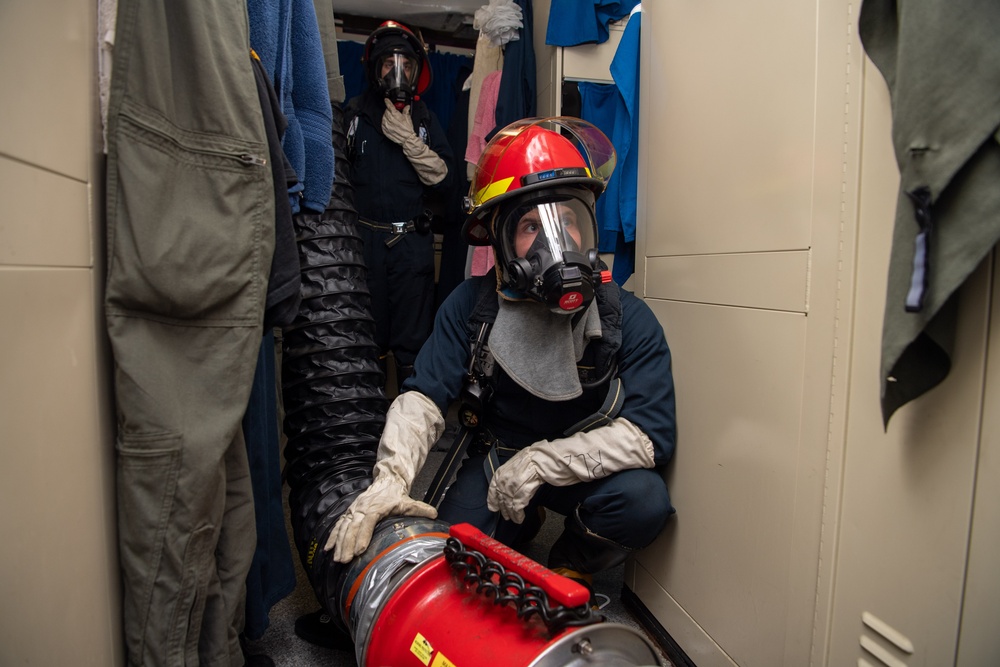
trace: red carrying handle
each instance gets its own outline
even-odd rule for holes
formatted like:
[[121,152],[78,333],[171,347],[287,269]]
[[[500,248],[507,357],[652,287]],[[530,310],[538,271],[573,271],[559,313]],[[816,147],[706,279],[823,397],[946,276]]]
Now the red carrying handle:
[[450,535],[461,542],[464,546],[475,549],[501,565],[508,571],[516,573],[527,581],[545,591],[549,598],[560,605],[573,608],[588,603],[590,599],[590,592],[586,587],[568,578],[554,572],[485,534],[469,523],[453,524],[449,531]]

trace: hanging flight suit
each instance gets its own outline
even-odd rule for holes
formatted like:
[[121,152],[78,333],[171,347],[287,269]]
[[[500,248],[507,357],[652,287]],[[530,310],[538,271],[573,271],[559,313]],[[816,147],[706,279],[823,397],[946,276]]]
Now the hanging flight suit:
[[115,365],[114,386],[118,419],[117,452],[118,531],[124,590],[124,633],[127,664],[149,667],[199,663],[203,667],[242,667],[244,660],[237,635],[243,628],[243,596],[255,542],[253,501],[241,420],[247,407],[261,335],[270,264],[275,242],[275,202],[266,131],[250,54],[246,2],[234,0],[206,3],[199,0],[124,0],[119,3],[108,116],[106,321]]
[[898,408],[939,384],[949,374],[955,329],[957,289],[1000,240],[1000,98],[1000,4],[993,0],[929,0],[899,4],[893,0],[864,0],[859,17],[859,34],[866,52],[886,80],[891,95],[893,144],[901,176],[890,262],[882,338],[881,397],[884,425]]

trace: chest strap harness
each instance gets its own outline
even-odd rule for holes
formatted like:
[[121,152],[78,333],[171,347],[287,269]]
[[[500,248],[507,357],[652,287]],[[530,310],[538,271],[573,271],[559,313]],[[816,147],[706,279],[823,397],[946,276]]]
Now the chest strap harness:
[[[472,353],[461,398],[459,413],[460,428],[436,473],[424,497],[424,502],[437,507],[461,463],[469,446],[478,436],[490,444],[483,466],[488,482],[499,467],[499,449],[507,450],[497,438],[491,436],[481,419],[492,396],[493,387],[490,381],[494,370],[494,361],[487,344],[492,322],[482,322],[472,346]],[[620,411],[624,402],[624,387],[613,366],[608,392],[602,405],[596,412],[566,429],[563,436],[586,431],[610,423]],[[598,384],[606,379],[602,377]]]

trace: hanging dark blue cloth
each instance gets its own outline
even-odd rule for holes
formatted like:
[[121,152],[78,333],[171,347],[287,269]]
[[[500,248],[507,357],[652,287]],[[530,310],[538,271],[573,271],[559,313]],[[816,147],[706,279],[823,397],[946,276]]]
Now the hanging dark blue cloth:
[[290,204],[286,193],[298,180],[285,155],[281,142],[286,123],[278,98],[262,63],[254,57],[253,65],[268,142],[269,160],[272,171],[275,205],[275,244],[269,277],[263,328],[265,332],[258,353],[257,367],[246,412],[242,421],[249,462],[257,538],[254,556],[248,576],[245,608],[246,634],[253,639],[261,637],[268,626],[270,608],[294,589],[295,583],[290,544],[285,530],[280,475],[280,443],[277,429],[274,344],[272,328],[289,324],[298,312],[300,300],[301,275]]
[[300,212],[300,207],[316,212],[325,211],[331,196],[333,181],[332,112],[322,44],[315,9],[311,0],[247,0],[247,6],[251,41],[281,101],[282,110],[289,123],[282,142],[286,154],[300,181],[288,192],[292,214]]
[[435,114],[443,128],[449,128],[455,112],[456,100],[464,80],[459,80],[459,72],[466,69],[471,72],[473,61],[472,57],[451,53],[430,52],[428,56],[433,74],[432,84],[421,98]]
[[282,148],[281,139],[287,126],[287,121],[280,109],[280,101],[258,56],[252,59],[268,144],[269,157],[275,197],[275,242],[269,275],[263,327],[267,329],[291,324],[298,312],[300,303],[301,272],[291,209],[287,195],[288,189],[297,183],[298,179]]
[[464,158],[468,140],[470,90],[463,90],[462,85],[472,74],[474,60],[468,57],[468,63],[463,65],[456,73],[454,79],[455,110],[446,131],[447,139],[452,148],[452,163],[450,167],[454,176],[449,199],[444,207],[442,229],[442,248],[438,282],[436,288],[436,310],[450,293],[464,280],[469,246],[460,232],[465,216],[462,202],[470,187]]
[[531,0],[517,0],[516,4],[522,9],[522,27],[519,31],[519,39],[507,43],[504,48],[504,61],[495,113],[496,125],[493,132],[488,135],[487,140],[498,130],[517,120],[535,116],[537,91],[536,84],[536,63],[533,45],[533,12]]
[[247,448],[255,507],[257,544],[247,583],[245,635],[252,640],[261,638],[269,625],[269,612],[273,605],[294,591],[296,585],[294,568],[283,508],[279,445],[279,427],[277,409],[275,342],[273,332],[269,330],[264,336],[259,352],[254,380],[247,411],[242,422]]
[[365,44],[349,40],[338,40],[337,44],[341,73],[343,77],[345,92],[345,100],[350,100],[361,94],[367,87],[367,82],[362,63],[362,58]]

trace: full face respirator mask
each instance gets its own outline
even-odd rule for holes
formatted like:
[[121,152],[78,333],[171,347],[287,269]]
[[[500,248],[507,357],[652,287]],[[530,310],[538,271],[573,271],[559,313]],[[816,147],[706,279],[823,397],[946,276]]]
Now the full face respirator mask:
[[412,103],[416,95],[417,82],[420,66],[415,57],[409,54],[398,52],[393,52],[377,59],[376,64],[376,71],[378,75],[377,86],[382,92],[385,98],[390,100],[398,110]]
[[553,312],[568,314],[584,309],[593,300],[595,284],[602,280],[598,259],[596,222],[594,216],[594,194],[587,189],[566,187],[531,194],[499,210],[495,228],[496,250],[501,261],[501,276],[506,287],[548,305]]
[[362,60],[369,85],[400,109],[417,101],[432,83],[432,74],[425,47],[420,36],[404,25],[392,20],[384,22],[370,34],[365,44]]

